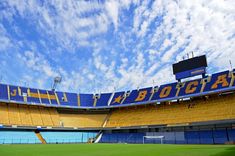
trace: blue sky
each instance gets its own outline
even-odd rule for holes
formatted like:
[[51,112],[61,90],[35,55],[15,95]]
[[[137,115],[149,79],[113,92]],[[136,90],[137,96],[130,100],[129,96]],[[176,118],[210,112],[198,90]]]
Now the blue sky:
[[65,91],[88,93],[101,92],[113,92],[115,87],[116,91],[124,90],[128,90],[162,84],[174,81],[171,64],[180,60],[189,52],[194,51],[194,55],[199,55],[206,54],[208,58],[208,73],[212,73],[230,68],[229,63],[230,59],[235,66],[235,0],[213,0],[209,1],[205,0],[158,0],[154,1],[144,0],[114,0],[106,1],[102,0],[98,1],[55,0],[51,1],[41,0],[0,0],[0,79],[3,83],[33,87],[46,89],[50,89],[54,76],[62,75],[62,83],[58,86],[58,90]]

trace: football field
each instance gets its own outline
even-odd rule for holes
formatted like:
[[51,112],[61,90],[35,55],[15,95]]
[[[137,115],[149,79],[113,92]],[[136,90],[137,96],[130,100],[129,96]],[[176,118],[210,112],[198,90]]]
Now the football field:
[[235,156],[235,145],[170,145],[148,144],[100,144],[47,144],[46,145],[40,144],[36,144],[34,145],[0,145],[0,155],[3,156]]

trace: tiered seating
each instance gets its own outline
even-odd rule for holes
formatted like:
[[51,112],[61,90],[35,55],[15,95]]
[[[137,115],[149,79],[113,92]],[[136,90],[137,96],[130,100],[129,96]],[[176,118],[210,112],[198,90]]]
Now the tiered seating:
[[[199,134],[200,142],[203,144],[213,144],[213,132],[211,131],[200,131]],[[230,140],[235,140],[235,137],[234,139],[230,138],[232,139]]]
[[51,118],[50,113],[48,109],[49,108],[43,107],[39,107],[40,112],[42,121],[43,123],[43,125],[49,125],[53,126],[53,123]]
[[[134,104],[137,105],[141,103],[149,102],[162,101],[168,101],[173,99],[184,98],[189,96],[194,97],[201,96],[202,92],[205,95],[212,92],[217,93],[228,91],[235,91],[234,75],[235,69],[232,71],[227,71],[220,72],[207,77],[207,82],[204,82],[205,79],[196,79],[179,84],[178,82],[156,86],[126,91],[111,93],[82,94],[63,92],[22,87],[3,84],[0,84],[0,101],[4,102],[9,100],[12,102],[21,103],[23,102],[29,104],[35,105],[58,106],[66,108],[99,108],[104,107],[108,108],[117,107],[120,105],[128,105],[130,106]],[[13,121],[17,123],[19,121]]]
[[97,134],[96,132],[41,132],[42,137],[46,140],[47,143],[87,143],[90,138],[94,138]]
[[217,120],[231,119],[235,119],[235,95],[234,94],[230,95],[222,96],[218,97],[214,97],[207,100],[201,100],[203,99],[191,101],[178,103],[173,103],[170,105],[166,104],[162,104],[155,106],[151,105],[145,106],[132,107],[124,108],[113,110],[112,114],[107,123],[106,127],[118,127],[127,126],[150,125],[172,124],[185,123],[197,122]]
[[[234,142],[235,140],[235,129],[232,129],[228,130],[210,130],[192,131],[188,131],[168,132],[156,132],[136,133],[103,133],[101,140],[98,142],[103,143],[143,143],[143,136],[164,136],[163,141],[164,144],[223,144],[229,141],[230,142]],[[144,141],[146,143],[156,143],[160,144],[161,143],[161,139],[149,139],[145,138]]]
[[31,115],[30,114],[29,107],[26,105],[21,105],[20,107],[19,105],[20,117],[21,121],[21,125],[33,125],[32,122]]
[[13,144],[11,143],[18,144],[23,144],[34,143],[32,144],[37,143],[41,143],[39,139],[36,136],[34,132],[30,131],[0,131],[0,144]]
[[9,122],[14,125],[20,125],[21,123],[20,115],[19,110],[16,104],[10,104],[12,105],[8,105],[8,110]]
[[0,120],[0,124],[9,124],[8,112],[8,108],[6,104],[4,103],[0,103],[0,116],[1,116]]
[[104,107],[108,105],[108,102],[112,94],[113,93],[102,93],[104,94],[100,94],[100,96],[97,100],[96,107],[103,107],[104,105]]
[[60,115],[60,119],[63,123],[64,127],[102,127],[102,125],[107,115],[105,114],[58,114]]
[[107,115],[108,114],[76,114],[62,113],[58,114],[57,110],[54,108],[43,107],[35,106],[22,105],[18,104],[12,104],[0,103],[0,114],[1,116],[0,120],[0,124],[7,125],[29,126],[50,126],[57,127],[62,125],[65,127],[102,127],[102,125]]
[[60,121],[59,120],[59,116],[55,108],[50,108],[35,106],[22,105],[12,104],[0,103],[0,116],[1,116],[0,120],[0,124],[9,125],[29,126],[59,126]]
[[143,143],[143,136],[145,136],[145,133],[104,133],[102,136],[101,140],[98,142],[105,143]]
[[53,126],[60,126],[60,122],[59,115],[56,109],[52,108],[48,108],[48,110],[50,114],[52,120]]
[[43,125],[42,119],[40,113],[40,112],[37,106],[29,106],[31,115],[31,117],[33,125],[37,126],[42,125]]
[[[164,143],[169,144],[173,144],[177,143],[180,144],[185,143],[185,133],[183,132],[148,132],[147,131],[146,136],[164,136],[163,141],[164,139]],[[158,137],[158,139],[154,138],[156,139],[150,138],[152,139],[145,138],[144,142],[147,143],[161,143],[161,141]]]

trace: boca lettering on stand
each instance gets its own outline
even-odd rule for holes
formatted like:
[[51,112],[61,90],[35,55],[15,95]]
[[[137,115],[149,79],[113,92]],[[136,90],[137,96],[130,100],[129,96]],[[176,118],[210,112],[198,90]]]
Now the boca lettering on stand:
[[227,80],[227,74],[222,74],[224,75],[219,75],[217,78],[217,79],[211,87],[211,89],[217,89],[219,84],[223,85],[222,86],[222,87],[226,87],[230,85],[229,84]]
[[172,87],[171,86],[167,86],[163,88],[160,93],[159,97],[162,98],[168,97],[172,89]]
[[144,100],[147,94],[147,90],[142,90],[144,91],[140,91],[137,98],[136,97],[135,101],[140,101]]
[[199,83],[197,82],[199,81],[193,81],[189,83],[188,83],[186,87],[185,92],[186,94],[190,94],[195,92]]

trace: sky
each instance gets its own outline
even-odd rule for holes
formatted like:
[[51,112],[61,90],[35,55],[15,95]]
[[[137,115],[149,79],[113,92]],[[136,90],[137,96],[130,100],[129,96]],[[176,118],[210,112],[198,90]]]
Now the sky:
[[62,82],[58,85],[57,90],[81,93],[92,93],[120,91],[159,85],[176,81],[172,71],[172,64],[180,60],[189,53],[193,51],[195,56],[206,54],[209,67],[207,69],[208,74],[230,69],[229,60],[231,60],[233,66],[235,66],[235,0],[229,0],[118,0],[101,0],[97,1],[67,0],[0,0],[0,83],[30,87],[34,88],[51,89],[54,77],[58,76],[62,76]]

